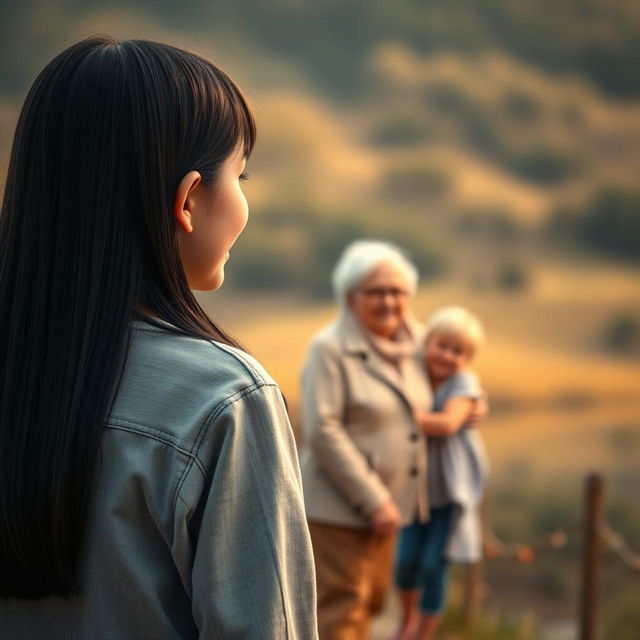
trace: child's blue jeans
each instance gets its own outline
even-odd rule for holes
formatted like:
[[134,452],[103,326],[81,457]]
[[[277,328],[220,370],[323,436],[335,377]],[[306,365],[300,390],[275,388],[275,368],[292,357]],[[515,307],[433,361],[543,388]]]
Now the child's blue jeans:
[[453,505],[430,509],[430,520],[425,524],[416,522],[402,529],[398,541],[396,553],[395,581],[399,589],[408,590],[421,589],[420,608],[423,613],[440,613],[444,607],[447,587],[447,561],[445,557],[445,548],[449,536]]

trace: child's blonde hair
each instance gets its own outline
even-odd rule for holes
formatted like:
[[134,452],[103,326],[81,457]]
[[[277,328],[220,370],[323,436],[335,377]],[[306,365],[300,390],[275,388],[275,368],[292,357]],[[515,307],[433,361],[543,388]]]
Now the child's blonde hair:
[[485,335],[484,330],[480,321],[475,315],[465,308],[458,306],[450,306],[439,309],[429,319],[427,323],[427,330],[425,338],[426,343],[433,334],[443,332],[450,332],[461,335],[471,344],[474,352],[482,345],[485,339]]

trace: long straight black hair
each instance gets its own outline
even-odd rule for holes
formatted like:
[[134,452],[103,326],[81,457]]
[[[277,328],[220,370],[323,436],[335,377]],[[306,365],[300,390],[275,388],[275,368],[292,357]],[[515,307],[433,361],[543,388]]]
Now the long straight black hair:
[[126,357],[131,320],[136,310],[146,310],[188,334],[235,344],[203,311],[190,290],[181,264],[171,209],[180,179],[192,169],[200,172],[205,183],[213,184],[220,164],[242,144],[248,157],[255,140],[255,122],[241,93],[228,76],[202,57],[167,45],[139,40],[120,42],[97,36],[71,46],[46,66],[29,91],[16,128],[0,219],[0,597],[37,598],[53,595],[69,596],[81,590],[75,573],[83,542],[87,507],[104,422],[113,403]]

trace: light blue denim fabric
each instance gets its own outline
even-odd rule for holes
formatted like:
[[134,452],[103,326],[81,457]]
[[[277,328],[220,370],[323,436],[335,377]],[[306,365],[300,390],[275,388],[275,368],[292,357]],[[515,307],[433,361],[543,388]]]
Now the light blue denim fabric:
[[85,594],[68,600],[0,601],[0,637],[4,639],[173,640],[178,638],[304,640],[317,638],[314,570],[309,536],[304,513],[296,448],[279,389],[258,363],[246,354],[218,343],[195,339],[136,320],[124,377],[104,433],[89,515],[85,547],[80,568],[80,578]]

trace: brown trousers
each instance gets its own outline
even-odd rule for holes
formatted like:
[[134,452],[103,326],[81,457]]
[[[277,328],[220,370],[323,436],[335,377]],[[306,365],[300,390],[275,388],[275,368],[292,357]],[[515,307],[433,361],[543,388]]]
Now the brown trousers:
[[384,604],[391,577],[395,534],[376,536],[369,530],[344,527],[313,522],[309,522],[317,575],[318,605],[318,627],[320,640],[368,640],[372,617],[380,611]]

